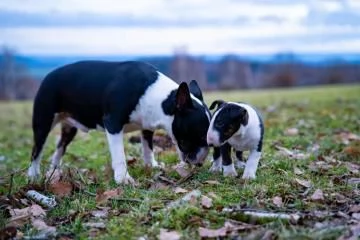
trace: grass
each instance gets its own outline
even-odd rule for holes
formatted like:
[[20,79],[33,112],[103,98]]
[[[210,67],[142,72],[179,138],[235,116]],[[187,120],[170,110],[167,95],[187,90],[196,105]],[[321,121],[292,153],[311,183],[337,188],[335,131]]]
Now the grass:
[[[209,209],[205,209],[199,204],[189,204],[169,210],[165,209],[166,204],[181,197],[170,188],[151,188],[153,179],[160,170],[155,170],[150,173],[143,168],[139,144],[132,144],[126,141],[126,154],[138,159],[129,169],[130,173],[139,183],[138,187],[123,186],[122,198],[142,200],[140,202],[128,201],[110,200],[111,211],[106,221],[106,229],[95,234],[97,239],[136,239],[142,236],[156,240],[161,228],[176,230],[182,235],[182,239],[199,239],[198,227],[218,228],[223,226],[226,219],[246,221],[242,214],[228,214],[221,212],[222,208],[236,205],[273,212],[282,211],[298,211],[306,213],[316,210],[337,211],[353,204],[359,204],[360,200],[358,185],[344,184],[345,179],[360,177],[358,171],[351,171],[346,163],[360,164],[360,156],[354,150],[360,145],[355,141],[345,144],[338,140],[337,134],[349,132],[360,135],[360,96],[360,85],[336,85],[306,88],[220,92],[205,93],[205,99],[208,105],[215,99],[247,102],[257,107],[265,118],[265,134],[264,149],[256,180],[243,182],[241,178],[225,178],[220,174],[209,173],[210,159],[191,179],[180,186],[188,190],[199,189],[204,194],[210,196],[214,193],[217,197],[213,197],[213,206]],[[0,159],[0,195],[6,195],[9,190],[10,173],[28,167],[32,143],[31,120],[31,102],[17,102],[15,103],[0,103]],[[85,186],[87,192],[94,193],[99,189],[111,189],[117,187],[109,170],[110,156],[104,134],[99,132],[91,132],[87,134],[78,134],[63,159],[64,167],[92,170],[98,180]],[[75,213],[71,219],[64,224],[56,226],[59,233],[72,233],[78,239],[87,239],[90,233],[83,223],[89,220],[87,213],[95,209],[97,204],[93,195],[81,191],[75,191],[72,195],[61,200],[56,208],[49,211],[46,220],[50,223],[57,223]],[[292,224],[280,221],[255,223],[265,231],[271,229],[279,239],[335,239],[346,232],[343,228],[316,229],[313,224],[321,220],[311,218],[310,223]],[[178,162],[176,152],[169,150],[157,154],[158,160],[166,165],[166,177],[177,180],[181,177],[170,167]],[[43,155],[42,168],[45,171],[49,164],[49,159],[54,149],[56,136],[60,129],[55,129],[50,135]],[[304,159],[295,159],[281,154],[273,145],[279,145],[292,150],[310,154]],[[12,194],[27,185],[25,170],[14,175],[13,179]],[[324,192],[325,200],[321,202],[311,201],[310,197],[317,188]],[[257,231],[240,231],[239,235],[257,239],[264,232]],[[307,190],[296,182],[295,178],[310,181],[312,185],[306,196],[301,195]],[[298,128],[299,134],[290,136],[283,133],[289,128]],[[281,197],[284,203],[281,207],[274,206],[273,198],[277,196]],[[25,225],[19,229],[26,235],[33,233],[31,226]],[[329,165],[328,169],[313,168],[319,162],[324,162]],[[0,228],[7,224],[7,219],[0,216]],[[336,218],[330,216],[325,222],[333,224]],[[214,180],[220,183],[215,185],[205,183],[209,180]],[[309,151],[316,143],[319,147],[317,151]],[[339,202],[338,197],[343,197],[345,201]],[[342,221],[339,226],[346,225],[346,221]],[[0,211],[1,215],[6,216],[5,211]],[[296,174],[295,169],[302,173]]]

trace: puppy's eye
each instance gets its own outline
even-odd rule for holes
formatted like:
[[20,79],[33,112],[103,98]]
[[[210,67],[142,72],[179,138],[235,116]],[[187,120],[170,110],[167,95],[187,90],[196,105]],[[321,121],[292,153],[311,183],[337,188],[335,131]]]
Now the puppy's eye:
[[224,122],[222,121],[217,121],[215,125],[220,128],[224,127]]

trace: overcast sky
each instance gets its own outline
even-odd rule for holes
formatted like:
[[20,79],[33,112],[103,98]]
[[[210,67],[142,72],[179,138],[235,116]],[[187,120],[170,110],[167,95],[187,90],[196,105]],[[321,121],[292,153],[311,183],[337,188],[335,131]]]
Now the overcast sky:
[[221,54],[232,53],[247,54],[251,53],[262,54],[282,52],[311,53],[360,53],[360,0],[242,0],[128,0],[58,0],[54,1],[42,0],[0,0],[0,45],[9,45],[22,54],[51,55],[115,55],[172,54],[175,47],[186,46],[190,54]]

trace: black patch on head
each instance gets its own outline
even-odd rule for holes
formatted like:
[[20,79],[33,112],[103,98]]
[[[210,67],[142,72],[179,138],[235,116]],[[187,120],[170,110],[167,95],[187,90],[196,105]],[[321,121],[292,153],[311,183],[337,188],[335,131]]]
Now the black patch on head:
[[197,80],[191,80],[191,82],[189,84],[189,88],[191,93],[197,98],[202,101],[203,101],[203,97],[202,92],[196,81]]
[[211,104],[209,109],[212,110],[217,106],[216,112],[218,110],[226,104],[225,101],[221,100],[216,100]]
[[163,101],[162,106],[166,115],[174,115],[174,120],[172,124],[172,130],[181,152],[187,157],[189,161],[194,160],[201,147],[207,147],[206,136],[209,125],[209,120],[206,114],[208,110],[206,106],[199,103],[195,100],[191,98],[189,90],[186,83],[182,83],[177,90],[172,91],[169,95],[168,98]]
[[215,114],[217,114],[213,124],[214,129],[220,133],[220,142],[224,142],[231,137],[232,137],[235,132],[237,132],[241,125],[246,126],[248,123],[248,117],[249,119],[248,113],[246,109],[240,106],[233,104],[223,104],[223,108],[222,106]]

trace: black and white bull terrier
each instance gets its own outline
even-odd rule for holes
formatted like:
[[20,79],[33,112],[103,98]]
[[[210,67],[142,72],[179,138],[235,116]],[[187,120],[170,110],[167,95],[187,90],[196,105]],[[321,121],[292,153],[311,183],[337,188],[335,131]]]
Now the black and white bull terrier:
[[178,84],[149,64],[135,61],[119,62],[93,61],[81,61],[60,67],[49,73],[42,82],[34,101],[32,122],[34,141],[31,158],[31,165],[28,171],[28,176],[33,180],[39,175],[41,153],[49,133],[57,123],[61,123],[61,136],[51,160],[51,169],[58,167],[68,145],[76,135],[78,129],[86,132],[93,129],[105,131],[112,161],[112,167],[114,171],[114,178],[117,183],[133,184],[134,180],[128,173],[123,141],[123,134],[131,131],[142,130],[142,143],[144,163],[155,168],[158,164],[154,157],[152,140],[154,131],[159,128],[164,129],[170,136],[176,146],[181,161],[201,166],[209,151],[206,140],[206,136],[210,121],[211,113],[203,101],[202,94],[195,80],[192,80],[189,86],[185,83]]
[[[262,150],[264,131],[264,127],[262,119],[259,113],[254,108],[247,104],[243,103],[229,102],[225,102],[222,100],[216,100],[211,104],[210,109],[211,110],[217,106],[217,110],[213,114],[207,134],[207,140],[208,144],[214,146],[213,161],[210,171],[223,171],[223,176],[238,176],[231,158],[231,149],[234,147],[237,159],[236,167],[243,168],[245,164],[245,168],[242,177],[244,179],[254,179],[255,177]],[[243,161],[243,152],[248,150],[250,151],[246,165]]]

